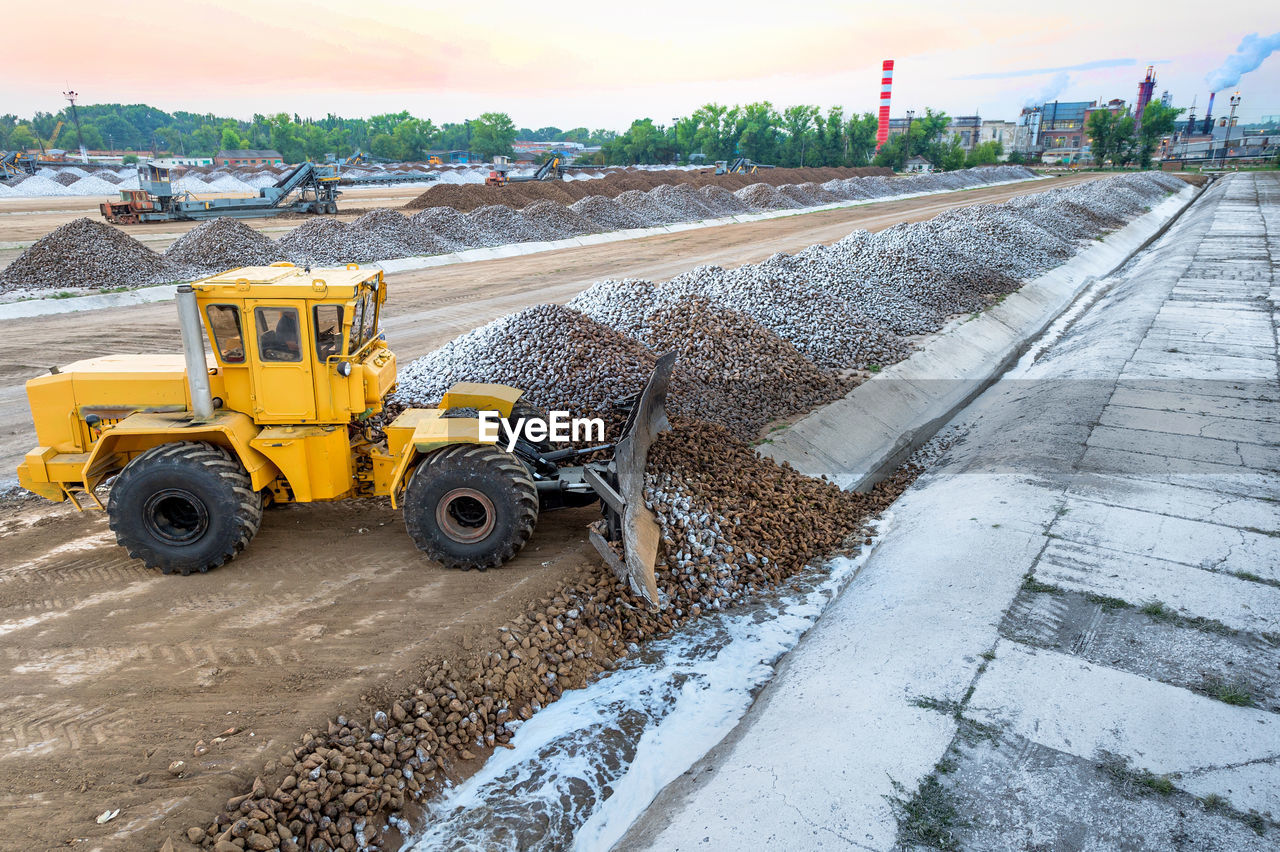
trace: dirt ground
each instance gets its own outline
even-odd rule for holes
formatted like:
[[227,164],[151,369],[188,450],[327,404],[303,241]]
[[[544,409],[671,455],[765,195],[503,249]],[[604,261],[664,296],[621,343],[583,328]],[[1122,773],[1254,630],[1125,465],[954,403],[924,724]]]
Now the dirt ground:
[[[168,836],[182,849],[186,828],[201,824],[309,727],[391,683],[409,683],[418,661],[465,649],[470,634],[514,617],[561,580],[597,559],[584,534],[594,509],[546,515],[528,549],[506,568],[486,573],[450,572],[428,562],[413,548],[398,514],[383,501],[270,509],[251,548],[233,562],[205,576],[167,577],[147,571],[115,547],[104,516],[32,500],[0,503],[0,849],[158,849]],[[875,229],[932,216],[949,206],[996,201],[1089,177],[1075,176],[1048,183],[993,188],[681,233],[530,256],[393,274],[385,331],[404,362],[485,321],[530,304],[565,301],[594,281],[608,277],[667,278],[700,263],[734,265],[840,238],[856,227]],[[50,366],[106,351],[176,351],[179,345],[171,303],[0,322],[0,482],[33,442],[22,382]],[[104,826],[95,816],[119,808],[120,815]],[[7,237],[8,218],[0,217],[0,241]]]

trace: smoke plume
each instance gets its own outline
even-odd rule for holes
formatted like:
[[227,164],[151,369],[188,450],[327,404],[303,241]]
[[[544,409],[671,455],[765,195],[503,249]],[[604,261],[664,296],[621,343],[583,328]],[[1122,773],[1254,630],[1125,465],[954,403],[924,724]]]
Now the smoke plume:
[[1243,75],[1256,69],[1267,59],[1270,54],[1280,48],[1280,32],[1262,38],[1256,33],[1245,36],[1233,55],[1229,56],[1222,66],[1208,75],[1206,81],[1211,91],[1218,91],[1236,86]]
[[1069,84],[1070,80],[1069,74],[1065,72],[1058,72],[1037,92],[1028,96],[1023,103],[1023,107],[1034,107],[1050,102],[1059,97]]

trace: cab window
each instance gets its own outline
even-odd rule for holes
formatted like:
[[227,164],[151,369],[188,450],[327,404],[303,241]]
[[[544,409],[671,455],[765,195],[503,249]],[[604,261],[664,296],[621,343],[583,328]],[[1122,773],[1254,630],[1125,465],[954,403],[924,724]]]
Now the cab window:
[[226,364],[239,364],[244,362],[245,356],[239,309],[234,305],[220,305],[216,304],[207,306],[206,311],[215,346],[222,362]]
[[261,360],[265,362],[297,362],[302,360],[297,309],[290,307],[257,307],[255,311],[255,323]]
[[328,357],[342,354],[343,335],[342,337],[343,307],[339,305],[319,305],[314,308],[315,337],[316,355],[318,360],[324,362]]

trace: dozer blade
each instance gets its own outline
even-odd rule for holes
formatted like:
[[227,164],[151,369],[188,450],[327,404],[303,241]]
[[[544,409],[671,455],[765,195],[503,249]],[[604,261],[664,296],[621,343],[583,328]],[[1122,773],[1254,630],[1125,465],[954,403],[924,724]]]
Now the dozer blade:
[[[591,526],[590,539],[606,562],[633,592],[655,606],[664,604],[657,586],[655,570],[660,537],[660,530],[654,513],[646,507],[644,497],[644,477],[649,449],[659,433],[669,428],[665,407],[666,395],[676,357],[673,352],[659,358],[650,377],[631,410],[611,460],[605,466],[587,466],[584,472],[587,480],[600,495],[604,506],[604,518]],[[619,543],[623,554],[620,559],[615,548]]]

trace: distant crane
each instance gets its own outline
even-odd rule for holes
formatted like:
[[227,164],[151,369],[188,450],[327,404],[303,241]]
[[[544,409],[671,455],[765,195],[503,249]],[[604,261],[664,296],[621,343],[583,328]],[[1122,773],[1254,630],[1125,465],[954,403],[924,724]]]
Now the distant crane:
[[78,117],[78,113],[76,107],[76,100],[79,96],[77,92],[69,90],[62,93],[65,98],[70,102],[73,120],[77,131],[77,139],[83,163],[88,163],[87,151],[83,141],[82,129]]

